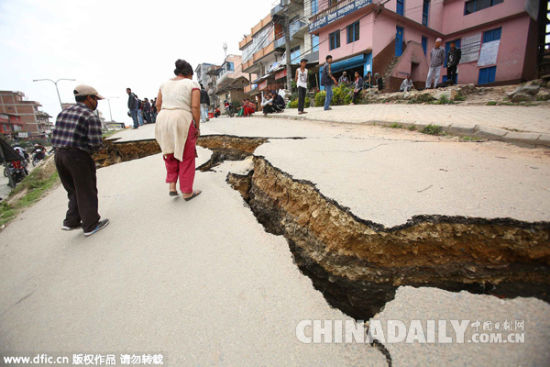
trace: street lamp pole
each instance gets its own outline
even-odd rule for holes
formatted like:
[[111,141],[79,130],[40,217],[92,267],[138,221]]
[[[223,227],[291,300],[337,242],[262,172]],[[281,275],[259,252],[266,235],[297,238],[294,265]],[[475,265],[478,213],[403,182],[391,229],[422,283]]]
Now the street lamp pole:
[[110,121],[113,122],[112,113],[110,102],[110,99],[116,99],[120,97],[106,97],[105,99],[107,100],[109,108],[110,117]]
[[61,78],[55,81],[51,79],[36,79],[32,81],[34,82],[47,81],[51,82],[55,85],[57,94],[61,109],[63,109],[62,103],[58,87],[58,82],[61,81],[75,81],[75,79]]

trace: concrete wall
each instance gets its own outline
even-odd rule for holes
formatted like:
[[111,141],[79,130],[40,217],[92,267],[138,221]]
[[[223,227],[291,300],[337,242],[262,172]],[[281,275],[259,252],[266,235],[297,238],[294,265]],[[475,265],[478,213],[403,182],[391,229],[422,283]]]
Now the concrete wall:
[[[373,35],[374,15],[371,13],[365,17],[363,14],[352,15],[344,20],[331,24],[322,31],[319,36],[319,60],[320,64],[324,63],[325,58],[328,54],[332,55],[334,60],[342,59],[350,56],[373,48]],[[358,19],[360,23],[360,31],[359,40],[348,44],[347,41],[347,32],[346,27],[351,24],[357,21]],[[329,51],[329,34],[337,30],[340,29],[340,47]],[[393,32],[395,34],[395,28]]]
[[441,32],[445,34],[453,33],[462,30],[478,26],[478,25],[498,20],[525,11],[526,0],[505,0],[501,3],[473,13],[468,15],[464,15],[464,6],[465,0],[446,1],[442,16],[445,20]]
[[[514,81],[522,79],[526,53],[527,51],[530,19],[526,14],[525,16],[507,21],[499,24],[488,26],[472,31],[461,34],[445,41],[469,36],[489,30],[501,27],[502,29],[500,44],[497,58],[495,82]],[[477,60],[469,63],[461,63],[458,67],[458,81],[460,84],[465,83],[477,83],[480,67],[477,66]],[[445,67],[441,73],[446,73]]]

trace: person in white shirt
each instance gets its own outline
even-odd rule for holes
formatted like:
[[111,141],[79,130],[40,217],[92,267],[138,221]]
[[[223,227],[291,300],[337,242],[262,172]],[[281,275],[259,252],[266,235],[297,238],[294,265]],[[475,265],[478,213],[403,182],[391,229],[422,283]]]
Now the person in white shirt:
[[298,114],[303,114],[308,112],[304,112],[305,99],[307,90],[308,73],[308,69],[306,67],[308,60],[303,58],[300,62],[300,67],[296,71],[295,79],[297,84],[298,90]]
[[400,91],[405,92],[407,92],[413,88],[414,88],[414,86],[412,80],[410,79],[410,75],[407,75],[406,77],[401,84],[400,89]]

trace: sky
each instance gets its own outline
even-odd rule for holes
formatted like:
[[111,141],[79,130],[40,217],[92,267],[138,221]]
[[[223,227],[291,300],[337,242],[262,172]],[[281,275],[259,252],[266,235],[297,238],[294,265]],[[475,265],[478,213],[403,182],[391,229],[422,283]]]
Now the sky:
[[[24,92],[28,100],[35,100],[43,105],[42,110],[55,117],[61,110],[53,82],[33,82],[33,79],[50,79],[69,78],[77,81],[62,81],[58,83],[62,102],[74,102],[73,89],[77,84],[89,84],[105,97],[115,97],[110,100],[113,120],[124,122],[129,125],[131,120],[127,115],[127,100],[126,87],[130,87],[141,98],[155,98],[161,83],[173,76],[174,62],[179,58],[187,60],[194,67],[203,62],[222,64],[224,57],[223,43],[228,43],[228,53],[239,54],[238,44],[251,28],[270,12],[274,0],[241,0],[237,2],[218,0],[141,1],[137,0],[0,0],[0,90],[11,90]],[[106,119],[110,120],[108,101],[100,101],[98,108]]]

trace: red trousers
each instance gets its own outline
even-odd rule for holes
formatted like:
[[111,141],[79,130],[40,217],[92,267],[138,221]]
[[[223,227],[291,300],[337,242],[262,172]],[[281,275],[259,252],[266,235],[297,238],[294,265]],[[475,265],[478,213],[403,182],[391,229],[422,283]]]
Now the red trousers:
[[184,149],[182,161],[177,160],[173,154],[164,155],[163,157],[166,167],[167,172],[166,183],[172,183],[177,182],[179,177],[181,193],[190,194],[193,192],[193,185],[195,173],[196,141],[196,129],[193,122],[191,123]]
[[244,117],[252,115],[255,111],[254,108],[250,107],[246,107],[245,106],[244,111],[243,115],[246,116]]

